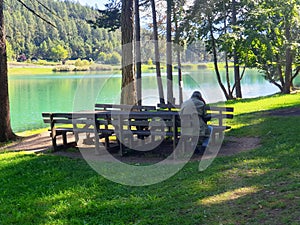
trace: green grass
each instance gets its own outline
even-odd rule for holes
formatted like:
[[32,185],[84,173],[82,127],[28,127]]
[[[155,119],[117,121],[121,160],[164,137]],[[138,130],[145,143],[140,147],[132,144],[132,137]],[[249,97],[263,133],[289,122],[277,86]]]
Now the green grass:
[[232,156],[216,158],[210,167],[203,172],[198,172],[198,162],[189,162],[178,174],[163,182],[145,187],[134,187],[117,184],[105,179],[90,168],[85,161],[78,159],[71,159],[57,156],[29,154],[24,152],[16,153],[0,153],[0,224],[188,224],[300,224],[300,117],[282,117],[268,116],[260,112],[267,110],[295,106],[299,107],[299,95],[267,97],[251,100],[238,100],[229,103],[235,107],[235,117],[232,121],[233,128],[227,135],[244,136],[257,136],[261,138],[261,146],[255,149]]
[[35,68],[9,68],[8,70],[8,74],[11,75],[33,75],[48,74],[52,74],[53,72],[51,67],[39,67]]

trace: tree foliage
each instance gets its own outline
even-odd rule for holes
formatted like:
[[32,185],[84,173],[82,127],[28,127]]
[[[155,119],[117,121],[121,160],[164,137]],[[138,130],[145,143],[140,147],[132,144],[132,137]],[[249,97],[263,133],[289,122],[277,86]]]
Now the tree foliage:
[[299,9],[300,1],[296,0],[287,1],[281,0],[263,0],[250,4],[251,8],[245,21],[245,35],[248,41],[248,48],[251,55],[249,62],[251,66],[255,66],[263,72],[265,78],[275,85],[284,93],[289,93],[293,85],[292,81],[295,78],[299,71],[299,49],[300,35],[299,31],[300,27],[299,19],[300,19]]
[[94,29],[85,21],[95,19],[96,13],[93,8],[85,6],[69,1],[56,1],[46,0],[42,2],[47,8],[41,6],[37,1],[25,0],[23,2],[53,24],[56,28],[38,18],[17,2],[12,0],[6,0],[4,6],[4,10],[7,38],[8,43],[11,46],[10,57],[14,61],[20,54],[25,54],[28,59],[35,57],[40,59],[53,60],[57,60],[56,56],[51,49],[61,46],[68,51],[68,57],[72,59],[83,58],[91,58],[96,61],[100,52],[109,53],[116,52],[121,53],[120,38],[120,31],[110,32],[106,29]]
[[219,72],[218,64],[220,52],[225,55],[225,61],[229,60],[233,60],[236,68],[241,65],[258,68],[262,71],[266,79],[278,87],[282,93],[289,93],[293,85],[293,80],[299,72],[299,25],[299,10],[300,0],[294,0],[289,1],[279,0],[260,0],[256,1],[240,0],[225,0],[221,1],[213,0],[206,1],[200,0],[196,0],[189,12],[185,26],[190,42],[200,39],[205,41],[207,50],[213,54],[218,81],[227,99],[233,97],[232,89],[237,87],[237,81],[243,77],[243,71],[240,75],[240,78],[236,78],[232,87],[229,78],[228,69],[227,72],[227,89],[222,81]]
[[107,4],[105,4],[106,9],[104,10],[97,10],[98,12],[98,14],[95,20],[88,20],[87,22],[92,25],[93,28],[98,28],[96,27],[104,28],[108,29],[110,31],[114,31],[120,28],[121,26],[121,3],[119,0],[115,1],[116,0],[112,0]]

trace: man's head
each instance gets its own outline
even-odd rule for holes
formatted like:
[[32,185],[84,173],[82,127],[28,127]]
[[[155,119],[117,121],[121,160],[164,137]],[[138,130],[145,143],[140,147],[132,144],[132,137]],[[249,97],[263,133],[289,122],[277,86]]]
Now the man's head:
[[198,91],[194,91],[191,97],[194,98],[202,99],[202,96],[200,92]]

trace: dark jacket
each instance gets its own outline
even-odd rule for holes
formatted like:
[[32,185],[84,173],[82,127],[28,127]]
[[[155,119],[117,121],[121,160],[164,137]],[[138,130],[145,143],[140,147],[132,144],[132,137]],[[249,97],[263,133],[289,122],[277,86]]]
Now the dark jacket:
[[[184,115],[196,113],[198,114],[199,123],[198,121],[191,122],[190,127],[186,127],[181,131],[183,132],[187,135],[195,135],[195,131],[197,134],[199,131],[199,136],[209,136],[209,131],[208,126],[204,118],[208,117],[206,109],[206,104],[198,98],[196,97],[191,97],[191,98],[183,103],[181,107],[180,115]],[[200,130],[195,130],[198,129]]]

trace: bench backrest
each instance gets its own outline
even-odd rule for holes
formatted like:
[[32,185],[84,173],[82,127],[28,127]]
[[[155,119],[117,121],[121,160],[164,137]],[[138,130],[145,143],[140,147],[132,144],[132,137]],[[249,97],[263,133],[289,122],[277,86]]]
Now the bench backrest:
[[51,113],[43,112],[42,115],[44,123],[48,123],[52,126],[54,124],[72,124],[72,113]]
[[227,107],[209,106],[208,104],[206,111],[207,109],[208,114],[210,114],[212,119],[212,120],[217,119],[218,121],[218,126],[224,126],[224,119],[232,119],[233,117],[234,108],[232,107]]
[[52,131],[56,128],[60,127],[64,127],[65,124],[69,127],[71,127],[76,130],[80,130],[88,132],[94,131],[94,129],[106,129],[109,124],[108,118],[107,114],[100,113],[86,112],[87,113],[84,112],[80,113],[42,113],[42,115],[44,123],[49,123]]
[[164,110],[175,111],[179,111],[181,106],[181,105],[176,104],[172,104],[168,103],[167,104],[159,103],[158,105],[157,103],[158,110]]
[[[224,126],[224,119],[232,119],[233,117],[234,108],[232,107],[217,106],[213,106],[207,105],[207,113],[210,114],[211,117],[213,121],[216,119],[218,120],[218,126]],[[158,108],[158,110],[164,110],[175,111],[179,111],[180,109],[180,105],[172,104],[157,104]]]
[[95,103],[95,109],[96,111],[107,110],[116,110],[133,111],[141,111],[156,110],[156,108],[155,106],[143,105],[135,105],[117,104],[101,104],[97,103],[96,105]]

